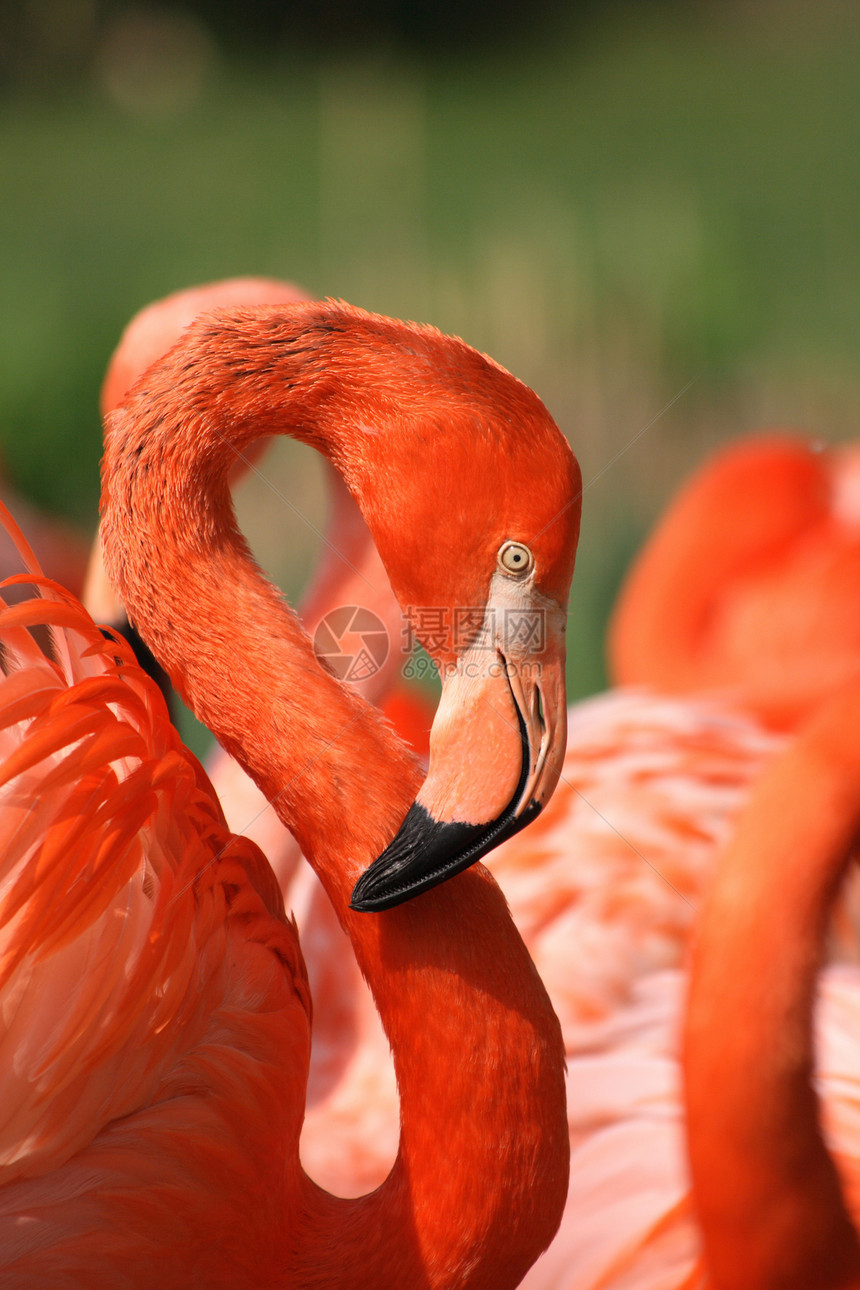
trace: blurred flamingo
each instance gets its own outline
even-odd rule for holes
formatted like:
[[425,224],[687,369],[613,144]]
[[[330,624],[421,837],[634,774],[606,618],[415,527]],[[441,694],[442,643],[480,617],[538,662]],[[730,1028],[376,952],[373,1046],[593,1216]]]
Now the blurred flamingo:
[[[31,546],[49,575],[79,595],[83,586],[89,553],[89,544],[85,535],[74,524],[45,513],[5,483],[0,488],[0,500],[27,536]],[[0,576],[4,577],[20,569],[20,561],[14,544],[4,531],[0,530]]]
[[[217,306],[290,303],[310,299],[298,286],[275,279],[248,276],[225,279],[212,286],[193,287],[177,291],[139,310],[125,327],[107,367],[100,394],[100,409],[103,419],[117,407],[134,382],[181,337],[183,332],[199,313]],[[100,540],[98,535],[89,557],[82,597],[84,604],[95,620],[112,628],[129,641],[139,662],[158,683],[168,701],[171,717],[175,716],[172,690],[166,673],[128,622],[126,613],[105,573]],[[252,445],[242,459],[237,459],[230,474],[234,481],[243,474],[261,450],[259,445]]]
[[[814,1087],[813,1001],[827,917],[860,837],[860,686],[856,679],[823,705],[759,785],[720,864],[700,920],[693,959],[684,1043],[685,1090],[691,1167],[710,1285],[716,1290],[763,1290],[799,1286],[830,1290],[860,1287],[860,1244],[852,1217],[860,1216],[857,1115],[860,1066],[858,1062],[860,979],[856,973],[844,1039],[853,1059],[842,1094],[843,1122],[833,1124]],[[822,1110],[831,1148],[822,1131]]]
[[[400,1153],[385,1186],[358,1202],[336,1202],[301,1173],[297,1151],[309,1046],[309,1002],[298,943],[265,860],[247,839],[230,838],[206,778],[166,721],[162,699],[120,642],[103,636],[64,591],[32,574],[42,595],[3,612],[2,777],[7,838],[2,913],[5,1046],[0,1219],[4,1285],[62,1284],[514,1286],[556,1230],[568,1175],[559,1025],[492,878],[474,860],[533,816],[553,791],[563,740],[563,616],[578,526],[578,469],[567,445],[532,392],[458,341],[336,304],[222,311],[201,318],[112,415],[106,447],[102,533],[107,566],[132,617],[192,706],[262,785],[321,878],[376,996],[398,1068],[402,1110]],[[319,667],[299,623],[255,567],[233,521],[225,481],[235,450],[272,431],[306,437],[342,467],[407,604],[486,604],[482,636],[437,644],[447,679],[427,777],[375,710]],[[538,682],[519,646],[498,628],[497,605],[538,601],[549,619]],[[481,488],[463,471],[461,519],[430,543],[446,479],[438,466],[459,451],[486,457]],[[425,470],[416,478],[414,442],[432,425]],[[27,628],[49,623],[54,647],[45,655]],[[356,911],[386,908],[422,891],[423,900],[380,915]],[[461,748],[480,778],[462,780]],[[267,628],[242,637],[244,620]]]
[[721,450],[682,488],[633,565],[615,607],[609,634],[609,669],[617,684],[648,685],[666,693],[721,691],[777,729],[791,728],[821,700],[860,670],[860,450],[856,446],[829,448],[796,435],[774,433],[750,437]]

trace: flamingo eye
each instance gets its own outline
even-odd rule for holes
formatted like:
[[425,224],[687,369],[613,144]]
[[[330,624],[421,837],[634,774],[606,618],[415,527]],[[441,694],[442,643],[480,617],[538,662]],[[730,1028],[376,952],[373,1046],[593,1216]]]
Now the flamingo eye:
[[498,563],[501,570],[507,574],[522,575],[529,573],[534,565],[534,558],[529,548],[523,544],[515,541],[508,541],[503,544],[498,553]]

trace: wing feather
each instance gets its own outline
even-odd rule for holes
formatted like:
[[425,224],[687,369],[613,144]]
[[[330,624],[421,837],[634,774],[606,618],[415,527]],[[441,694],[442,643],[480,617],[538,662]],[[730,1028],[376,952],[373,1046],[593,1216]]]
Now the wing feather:
[[[2,585],[32,583],[34,595],[6,606],[0,586],[0,1184],[0,1269],[38,1250],[80,1243],[84,1228],[97,1247],[120,1201],[139,1188],[141,1159],[153,1175],[153,1202],[167,1225],[176,1204],[234,1213],[236,1171],[281,1170],[276,1154],[252,1162],[240,1156],[254,1122],[253,1140],[266,1143],[271,1110],[260,1090],[269,1089],[273,1106],[283,1099],[284,1082],[304,1083],[308,1059],[310,999],[295,928],[286,920],[274,876],[254,844],[230,835],[205,773],[169,724],[161,693],[139,668],[125,642],[101,632],[69,594],[42,577],[31,563],[31,574]],[[211,1168],[189,1167],[195,1156],[212,1160]],[[38,1214],[38,1235],[20,1219]],[[184,1133],[191,1154],[177,1148]]]

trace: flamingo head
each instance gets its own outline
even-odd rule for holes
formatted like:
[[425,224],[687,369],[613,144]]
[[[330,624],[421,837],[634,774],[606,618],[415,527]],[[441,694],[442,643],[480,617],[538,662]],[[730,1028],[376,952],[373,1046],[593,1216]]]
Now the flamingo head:
[[361,877],[352,895],[353,909],[382,910],[402,902],[463,870],[534,818],[550,798],[558,779],[566,744],[565,645],[567,603],[579,530],[581,475],[571,448],[536,395],[496,364],[458,341],[418,328],[408,336],[408,362],[399,354],[398,379],[409,382],[394,422],[361,399],[360,428],[328,449],[360,504],[415,639],[423,646],[441,675],[442,696],[431,730],[428,775],[393,841]]

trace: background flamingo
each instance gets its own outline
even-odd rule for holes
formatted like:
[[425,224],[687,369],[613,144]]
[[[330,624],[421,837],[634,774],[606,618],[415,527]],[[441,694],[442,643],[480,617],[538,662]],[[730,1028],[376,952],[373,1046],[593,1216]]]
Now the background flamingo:
[[833,448],[797,435],[777,433],[744,439],[717,453],[680,491],[635,562],[618,598],[609,632],[610,671],[618,684],[648,684],[666,693],[721,691],[776,728],[789,728],[860,669],[860,450],[855,446]]
[[[22,1285],[52,1266],[91,1285],[102,1267],[115,1285],[134,1268],[167,1284],[259,1284],[276,1276],[291,1283],[514,1285],[557,1223],[566,1176],[561,1059],[556,1022],[495,887],[483,871],[473,870],[423,898],[418,925],[409,906],[378,920],[345,907],[363,856],[379,851],[421,780],[410,758],[372,711],[314,665],[307,638],[249,563],[225,513],[215,550],[233,584],[223,609],[212,599],[211,550],[181,555],[171,547],[207,529],[188,520],[201,477],[216,493],[199,501],[210,523],[225,502],[211,471],[229,466],[228,426],[241,444],[249,429],[233,415],[206,441],[217,404],[251,391],[261,427],[273,424],[284,380],[264,386],[253,364],[287,363],[305,426],[316,374],[305,355],[313,337],[336,363],[346,357],[351,384],[316,427],[345,447],[356,432],[344,417],[354,390],[365,381],[365,398],[398,371],[400,340],[437,361],[410,376],[425,401],[446,396],[445,452],[474,429],[472,397],[467,418],[452,418],[467,389],[479,398],[494,452],[511,432],[491,411],[494,396],[521,413],[532,468],[550,482],[549,495],[527,501],[520,485],[500,508],[478,509],[473,488],[464,514],[486,527],[478,563],[444,564],[445,594],[459,596],[483,582],[500,533],[528,531],[543,589],[563,595],[572,570],[577,478],[570,451],[533,395],[459,343],[340,307],[311,307],[206,319],[125,405],[107,442],[105,534],[109,559],[133,616],[167,655],[173,674],[200,709],[222,719],[222,733],[238,748],[234,714],[248,722],[249,761],[268,788],[282,778],[279,807],[339,905],[369,978],[379,977],[379,957],[409,973],[409,990],[377,984],[393,1048],[402,1066],[403,1146],[391,1182],[360,1205],[335,1206],[290,1163],[300,1121],[294,1108],[308,1054],[307,1001],[293,932],[280,918],[265,864],[247,841],[228,854],[220,818],[195,763],[176,744],[154,692],[117,643],[104,643],[77,608],[38,601],[4,622],[19,662],[5,684],[7,722],[20,748],[4,766],[9,780],[36,767],[41,787],[62,785],[87,802],[70,813],[77,833],[95,832],[89,805],[97,787],[113,793],[126,827],[124,847],[56,852],[73,869],[81,853],[95,882],[62,882],[57,904],[52,829],[17,836],[39,853],[19,855],[16,892],[7,906],[7,968],[20,971],[14,990],[20,1000],[33,982],[33,957],[56,973],[60,948],[112,931],[109,960],[130,970],[132,989],[145,971],[161,983],[145,997],[159,1015],[160,1053],[148,1043],[148,1022],[121,996],[119,1005],[138,1041],[114,1054],[105,1030],[74,1026],[94,1046],[83,1073],[55,1027],[33,1055],[37,1068],[62,1060],[95,1091],[105,1056],[133,1068],[108,1084],[130,1098],[121,1126],[105,1123],[97,1106],[87,1127],[63,1117],[64,1141],[45,1123],[43,1163],[31,1158],[1,1194],[16,1237],[2,1247]],[[449,1071],[429,1058],[470,1017],[474,995],[477,1029],[493,1047],[493,1060],[468,1076],[473,1115],[456,1114],[456,1168],[437,1203],[445,1110],[462,1104]],[[253,737],[274,708],[298,730],[307,720],[253,673],[274,665],[285,689],[314,687],[313,706],[337,733],[309,762],[299,740],[278,747]],[[264,654],[245,641],[247,657],[225,687],[221,651],[201,657],[195,637],[234,629],[237,595],[266,602],[272,615]],[[181,819],[215,846],[184,871],[172,854],[147,859],[139,835],[183,778]],[[250,1216],[235,1205],[234,1138],[212,1124],[239,1096],[250,1105],[241,1129],[248,1162]],[[167,740],[163,763],[137,774],[149,742],[116,715],[126,685],[134,718],[154,715]],[[58,643],[63,667],[33,659],[30,636],[19,647],[17,629],[46,618],[67,630]],[[123,997],[129,975],[82,975],[81,1011],[89,1018],[114,984]],[[357,485],[385,541],[396,543],[397,526],[362,473]],[[42,740],[32,714],[52,687],[47,713],[64,712],[61,732]],[[297,1202],[312,1221],[283,1241],[274,1213]],[[452,732],[450,724],[421,793],[441,791]],[[176,385],[215,403],[205,421],[190,419]],[[408,564],[397,571],[403,594],[424,591],[430,570],[425,562],[413,587]],[[455,905],[465,898],[481,929],[460,935]],[[172,474],[169,493],[153,488],[148,469],[157,461]],[[550,763],[528,791],[541,801],[553,782]],[[401,1223],[407,1211],[425,1228],[420,1249]],[[219,367],[223,351],[247,358],[248,372]],[[377,1215],[347,1237],[340,1224],[371,1210]],[[135,821],[126,813],[142,782],[151,785]],[[33,1142],[26,1110],[15,1124],[25,1135],[19,1163]],[[202,1128],[213,1152],[196,1154],[188,1138]],[[198,579],[206,613],[178,582]],[[547,689],[542,704],[550,731],[557,694]],[[19,1216],[38,1202],[40,1223],[22,1226]],[[548,654],[542,685],[556,675],[560,660]],[[132,922],[114,914],[130,902],[142,911]],[[202,1125],[196,1109],[201,1083],[209,1089]],[[141,1166],[146,1170],[147,1207],[138,1204]],[[232,373],[224,387],[212,386],[212,370]],[[414,484],[411,471],[401,482],[407,507]],[[160,503],[166,495],[179,507],[172,521]],[[504,1096],[498,1097],[498,1063],[506,1070]],[[133,1200],[114,1213],[124,1184]],[[97,659],[77,684],[81,659]],[[470,1160],[489,1177],[477,1187]],[[484,964],[479,943],[497,946]],[[344,833],[332,834],[332,804]],[[449,1050],[459,1071],[461,1044]],[[308,795],[295,792],[296,769]],[[467,1216],[477,1208],[478,1237]],[[339,795],[328,796],[335,770]],[[448,363],[448,384],[435,373]]]
[[[840,1161],[840,1125],[831,1126],[832,1159],[821,1130],[819,1100],[813,1085],[812,1006],[826,917],[860,836],[860,684],[854,682],[823,706],[760,784],[721,863],[701,918],[693,961],[684,1048],[688,1133],[697,1209],[701,1218],[710,1285],[740,1290],[802,1285],[824,1290],[860,1286],[860,1244],[850,1211],[857,1217],[857,1159]],[[858,991],[855,977],[852,1010],[850,1093],[856,1113],[858,1085],[857,1044]]]
[[[86,573],[89,555],[89,544],[85,535],[69,523],[43,513],[6,483],[0,480],[0,499],[22,530],[26,532],[31,546],[47,573],[77,594],[81,593]],[[0,572],[5,577],[20,571],[20,557],[12,539],[0,529]]]

